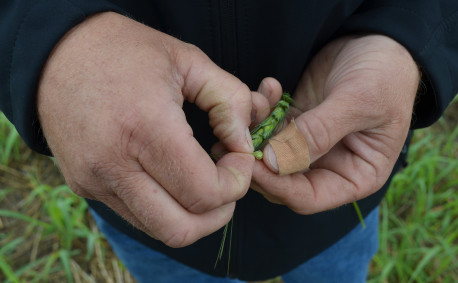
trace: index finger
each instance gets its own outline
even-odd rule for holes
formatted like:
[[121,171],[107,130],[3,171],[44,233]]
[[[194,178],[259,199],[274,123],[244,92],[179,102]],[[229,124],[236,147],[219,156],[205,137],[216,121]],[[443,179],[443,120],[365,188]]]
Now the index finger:
[[252,98],[250,89],[237,78],[219,67],[214,63],[204,54],[199,50],[195,48],[190,48],[179,57],[178,70],[183,78],[182,92],[184,97],[189,101],[196,104],[199,108],[209,113],[210,124],[213,129],[215,136],[225,145],[228,150],[236,152],[251,153],[253,149],[252,143],[248,128],[251,122]]

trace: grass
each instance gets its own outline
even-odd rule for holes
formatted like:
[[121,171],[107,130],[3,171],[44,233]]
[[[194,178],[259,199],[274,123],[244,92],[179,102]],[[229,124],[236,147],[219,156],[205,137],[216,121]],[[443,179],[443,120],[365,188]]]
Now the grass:
[[[23,143],[11,124],[0,114],[0,282],[134,282],[129,273],[117,259],[96,227],[87,209],[86,203],[71,193],[54,164],[49,158],[32,153]],[[458,282],[458,199],[456,192],[458,185],[458,128],[457,123],[458,103],[457,98],[442,119],[432,127],[417,131],[408,158],[410,165],[397,174],[387,195],[381,205],[380,228],[380,250],[371,264],[369,282]],[[282,282],[277,278],[273,282]]]
[[380,250],[372,262],[370,278],[369,282],[458,282],[458,199],[457,195],[458,181],[458,128],[457,124],[458,114],[458,99],[456,99],[442,119],[431,128],[416,131],[413,144],[410,149],[408,158],[409,166],[395,176],[390,189],[381,205],[380,244]]
[[25,146],[12,126],[0,112],[0,282],[134,282],[131,276],[115,256],[98,230],[88,211],[86,202],[72,193],[64,181],[51,159],[33,153]]

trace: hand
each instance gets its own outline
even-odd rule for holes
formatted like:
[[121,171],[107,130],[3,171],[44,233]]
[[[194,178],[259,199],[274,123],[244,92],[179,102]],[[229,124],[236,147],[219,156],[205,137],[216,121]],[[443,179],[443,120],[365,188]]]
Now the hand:
[[[235,201],[243,196],[248,189],[254,164],[251,139],[247,130],[251,120],[252,94],[246,86],[236,78],[218,67],[197,48],[122,16],[112,13],[102,13],[88,19],[68,33],[55,48],[44,68],[38,91],[38,104],[39,118],[48,143],[70,188],[80,196],[102,201],[127,220],[153,237],[172,247],[186,246],[224,226],[232,217]],[[203,110],[209,112],[210,123],[215,133],[229,152],[215,164],[195,139],[182,110],[184,99],[197,104]],[[253,95],[260,104],[268,105],[267,100],[259,95]]]
[[282,176],[275,174],[278,170],[276,159],[270,145],[264,149],[264,162],[257,162],[253,175],[255,183],[252,187],[274,203],[284,204],[300,214],[310,214],[326,210],[361,199],[377,191],[387,180],[400,153],[409,129],[415,97],[420,77],[419,70],[407,50],[395,41],[385,36],[374,35],[357,38],[342,38],[330,43],[319,52],[306,70],[295,92],[294,97],[299,109],[306,111],[294,120],[307,142],[312,166],[305,172]]

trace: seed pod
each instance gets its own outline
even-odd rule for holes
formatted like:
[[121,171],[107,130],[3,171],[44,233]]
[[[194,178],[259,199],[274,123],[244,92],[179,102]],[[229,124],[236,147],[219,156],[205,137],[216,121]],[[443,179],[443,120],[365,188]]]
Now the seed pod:
[[[270,115],[253,129],[250,134],[252,139],[255,152],[257,151],[261,151],[263,147],[266,143],[272,136],[276,129],[278,129],[281,124],[284,120],[286,116],[293,101],[288,93],[284,93],[281,99],[275,106],[275,107]],[[262,159],[263,156],[258,153],[254,154],[257,159]]]

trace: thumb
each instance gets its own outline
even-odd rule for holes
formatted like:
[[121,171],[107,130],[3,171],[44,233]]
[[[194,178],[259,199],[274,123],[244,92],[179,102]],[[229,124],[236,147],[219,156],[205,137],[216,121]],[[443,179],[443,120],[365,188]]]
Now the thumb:
[[183,56],[179,66],[179,71],[183,78],[182,92],[186,100],[195,104],[201,109],[209,113],[210,124],[213,129],[215,135],[225,146],[228,150],[236,152],[249,153],[253,153],[253,147],[251,137],[248,128],[251,122],[252,98],[251,92],[247,86],[234,76],[220,68],[214,63],[202,52],[198,49],[191,48],[189,56]]
[[301,171],[307,169],[309,165],[331,150],[335,145],[347,135],[358,130],[362,127],[361,121],[368,121],[360,115],[354,114],[339,103],[330,98],[327,100],[315,108],[303,113],[294,120],[295,127],[289,126],[282,130],[276,137],[272,138],[270,143],[264,148],[264,162],[267,167],[273,171],[283,175]]

